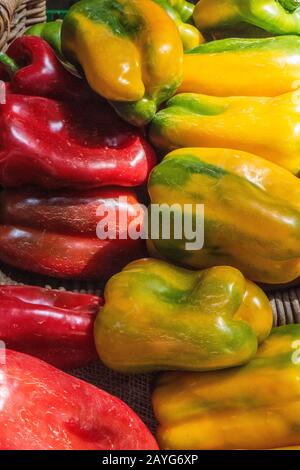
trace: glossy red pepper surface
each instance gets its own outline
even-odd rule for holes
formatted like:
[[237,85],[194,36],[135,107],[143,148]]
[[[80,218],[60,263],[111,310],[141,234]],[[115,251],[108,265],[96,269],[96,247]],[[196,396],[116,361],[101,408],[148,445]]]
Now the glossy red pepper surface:
[[23,352],[38,357],[59,368],[68,369],[80,367],[98,358],[95,350],[93,336],[93,324],[100,307],[103,303],[103,299],[95,296],[48,289],[32,286],[14,286],[6,285],[0,287],[0,340],[4,341],[7,348]]
[[0,64],[0,79],[7,79],[7,86],[9,91],[16,94],[21,94],[59,99],[97,99],[97,95],[92,91],[84,80],[77,77],[70,73],[61,63],[48,43],[39,37],[29,36],[23,36],[16,39],[9,47],[7,51],[7,56],[13,60],[18,68],[16,71],[10,71]]
[[[86,192],[57,192],[53,194],[36,190],[4,190],[0,197],[0,261],[25,270],[56,277],[64,278],[106,280],[112,275],[121,270],[129,261],[146,256],[145,241],[140,239],[135,240],[127,237],[128,228],[130,223],[138,230],[141,223],[138,200],[135,191],[121,188],[103,188]],[[99,239],[97,235],[97,226],[112,208],[111,227],[116,227],[116,239]],[[118,239],[121,233],[126,236],[122,239]]]
[[139,133],[120,120],[108,104],[88,101],[77,102],[73,101],[61,102],[40,97],[6,94],[6,104],[0,105],[0,184],[5,187],[14,187],[30,184],[34,184],[47,188],[67,187],[72,188],[89,188],[112,185],[127,186],[138,186],[146,183],[150,171],[156,162],[153,150]]
[[152,435],[135,413],[126,405],[122,401],[91,385],[64,373],[40,360],[12,350],[6,350],[6,364],[0,364],[0,449],[5,450],[125,450],[158,449],[157,445]]

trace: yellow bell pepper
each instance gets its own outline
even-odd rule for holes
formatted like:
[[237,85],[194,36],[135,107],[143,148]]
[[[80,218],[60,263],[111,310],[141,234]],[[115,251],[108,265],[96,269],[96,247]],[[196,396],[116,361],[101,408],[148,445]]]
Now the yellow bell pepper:
[[81,0],[70,9],[64,19],[62,27],[62,50],[65,57],[74,64],[80,64],[92,89],[110,101],[118,113],[126,120],[135,125],[142,125],[150,121],[155,113],[157,106],[172,95],[182,80],[183,49],[181,39],[175,23],[161,7],[151,0]]
[[105,304],[95,321],[95,344],[101,360],[110,368],[127,373],[136,373],[160,370],[210,370],[230,367],[248,362],[256,353],[258,343],[262,342],[269,334],[272,327],[272,311],[268,299],[261,289],[248,280],[236,269],[224,266],[201,271],[189,271],[158,260],[143,259],[131,263],[121,272],[110,279],[105,288]]
[[246,151],[265,158],[287,169],[297,175],[300,171],[300,97],[298,91],[284,94],[277,97],[231,97],[223,98],[189,93],[179,94],[168,101],[166,108],[157,113],[151,124],[150,137],[153,143],[159,148],[165,150],[170,150],[183,147],[219,147]]
[[190,51],[184,55],[184,68],[183,81],[176,93],[186,92],[201,93],[214,96],[264,96],[268,97],[280,95],[300,87],[300,36],[279,36],[278,37],[258,39],[244,39],[234,38],[208,42]]
[[153,403],[155,414],[159,422],[158,440],[162,449],[220,450],[233,449],[267,449],[300,447],[300,325],[290,325],[274,329],[268,339],[261,345],[255,358],[245,366],[216,372],[194,373],[172,372],[166,373],[160,378],[153,396]]
[[219,149],[187,148],[171,152],[151,173],[148,186],[152,204],[166,204],[170,206],[176,202],[182,214],[185,204],[190,204],[194,222],[197,204],[204,204],[204,247],[187,250],[186,244],[191,241],[184,236],[180,239],[175,239],[173,226],[170,227],[171,239],[158,238],[151,240],[156,252],[163,258],[188,267],[200,269],[218,265],[230,265],[242,271],[249,280],[272,284],[281,284],[291,282],[300,276],[300,180],[282,168],[254,155],[239,151]]

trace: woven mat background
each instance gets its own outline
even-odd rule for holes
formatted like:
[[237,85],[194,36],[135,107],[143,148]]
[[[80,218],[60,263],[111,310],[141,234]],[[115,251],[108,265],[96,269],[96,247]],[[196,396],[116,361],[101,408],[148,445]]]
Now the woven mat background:
[[[132,375],[125,375],[114,372],[106,368],[100,361],[81,368],[69,372],[81,379],[85,380],[101,388],[125,401],[135,411],[154,433],[156,429],[156,422],[153,415],[151,404],[151,393],[154,379],[156,374]],[[90,282],[65,281],[43,277],[38,275],[22,272],[0,264],[0,284],[25,284],[45,286],[51,288],[63,288],[74,291],[93,293],[100,295],[103,291],[103,285]],[[292,287],[286,288],[265,289],[272,305],[274,321],[274,326],[278,326],[291,323],[300,323],[300,282]]]

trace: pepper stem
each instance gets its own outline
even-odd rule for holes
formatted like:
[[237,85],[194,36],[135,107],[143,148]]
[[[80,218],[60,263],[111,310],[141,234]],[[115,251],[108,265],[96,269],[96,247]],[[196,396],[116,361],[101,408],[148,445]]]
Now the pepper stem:
[[289,11],[292,12],[299,8],[300,6],[300,1],[298,0],[279,0],[279,2],[283,7],[284,8]]
[[6,54],[2,52],[0,52],[0,64],[2,64],[3,65],[10,76],[14,75],[19,69],[19,67],[15,61]]

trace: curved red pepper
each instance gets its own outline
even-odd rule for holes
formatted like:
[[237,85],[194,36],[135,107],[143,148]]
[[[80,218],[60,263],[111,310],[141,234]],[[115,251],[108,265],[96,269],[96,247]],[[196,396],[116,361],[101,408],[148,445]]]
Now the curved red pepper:
[[138,132],[120,120],[109,106],[105,103],[77,102],[59,102],[45,98],[7,94],[6,104],[0,105],[0,184],[5,187],[15,187],[28,184],[35,184],[47,188],[67,187],[72,188],[90,188],[110,185],[131,186],[138,186],[147,182],[149,173],[155,164],[155,156],[153,150]]
[[[132,260],[146,256],[145,241],[140,239],[118,239],[120,233],[127,233],[129,223],[134,224],[137,232],[141,223],[141,215],[136,194],[133,190],[114,188],[104,188],[87,192],[70,192],[51,194],[35,190],[11,191],[7,190],[2,193],[0,205],[1,209],[0,222],[0,261],[22,269],[47,275],[64,278],[105,280],[120,270]],[[96,236],[97,224],[107,215],[103,213],[112,207],[116,208],[116,217],[112,219],[112,224],[116,223],[116,233],[117,239],[109,239],[101,240]],[[126,201],[119,206],[119,197],[127,197]],[[97,210],[101,206],[103,215],[97,215]]]
[[[0,65],[1,72],[0,76],[2,80],[8,80],[8,88],[10,92],[17,94],[21,94],[59,99],[97,99],[97,95],[93,92],[84,80],[75,76],[65,69],[48,43],[39,37],[29,36],[23,36],[16,39],[9,47],[7,52],[7,56],[14,61],[18,69],[9,75],[3,65]],[[102,100],[98,97],[100,104]]]
[[47,289],[31,286],[6,286],[0,286],[0,340],[4,342],[7,348],[23,352],[38,357],[59,368],[68,369],[80,367],[97,359],[93,336],[93,324],[100,307],[103,303],[103,299],[96,296]]
[[96,387],[71,376],[59,370],[40,360],[14,351],[6,350],[6,364],[0,364],[0,402],[1,406],[0,421],[0,450],[157,450],[158,447],[154,438],[140,419],[124,402]]

